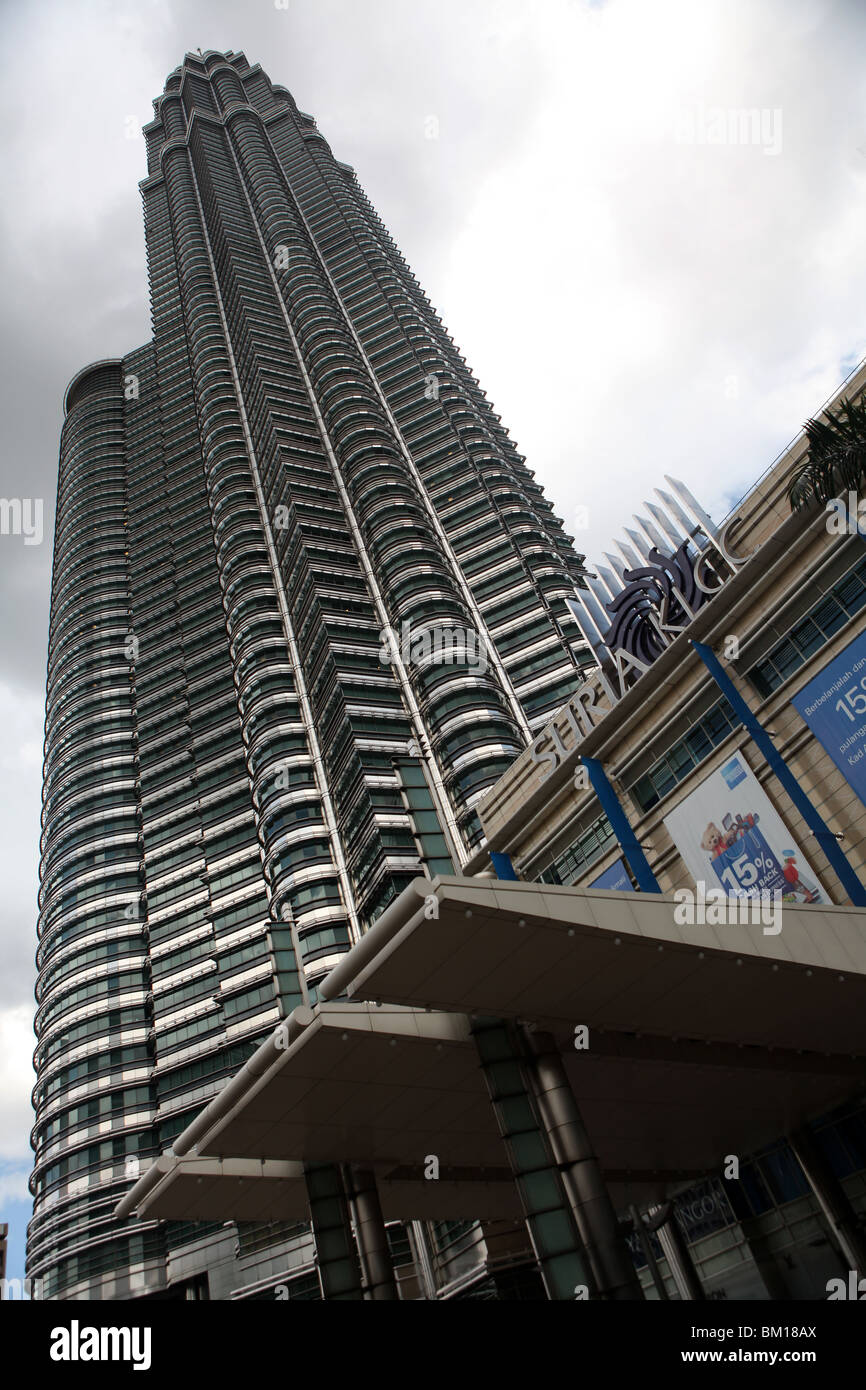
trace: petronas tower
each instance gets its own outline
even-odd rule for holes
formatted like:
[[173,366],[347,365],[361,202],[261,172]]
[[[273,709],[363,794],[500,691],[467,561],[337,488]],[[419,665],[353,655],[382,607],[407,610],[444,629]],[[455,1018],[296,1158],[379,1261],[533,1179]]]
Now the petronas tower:
[[116,1201],[285,1015],[316,998],[316,985],[413,877],[458,871],[482,839],[475,804],[577,684],[587,651],[566,605],[583,575],[571,541],[359,185],[291,95],[240,54],[206,52],[171,73],[145,132],[149,172],[142,183],[153,325],[153,340],[122,358],[88,365],[69,384],[61,443],[48,669],[39,940],[33,1195],[28,1271],[48,1298],[229,1297],[277,1266],[306,1278],[310,1240],[304,1231],[114,1220]]

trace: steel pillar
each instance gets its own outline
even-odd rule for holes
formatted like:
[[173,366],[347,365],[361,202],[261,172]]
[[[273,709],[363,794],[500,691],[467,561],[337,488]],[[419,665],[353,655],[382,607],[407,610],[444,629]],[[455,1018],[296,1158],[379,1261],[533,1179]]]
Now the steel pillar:
[[501,1019],[476,1019],[472,1029],[481,1065],[501,1134],[507,1150],[533,1249],[550,1300],[568,1300],[595,1295],[595,1283],[583,1252],[576,1223],[542,1125],[537,1114],[525,1076],[519,1034]]
[[581,1115],[556,1042],[551,1034],[524,1028],[523,1033],[529,1057],[529,1072],[540,1115],[563,1182],[600,1297],[613,1300],[634,1300],[644,1298],[639,1279],[603,1178],[599,1164]]
[[348,1213],[345,1192],[339,1168],[332,1164],[306,1163],[304,1169],[319,1273],[324,1300],[360,1300],[363,1296],[360,1271]]
[[706,1296],[690,1252],[676,1219],[673,1204],[668,1202],[660,1206],[651,1207],[648,1211],[648,1225],[655,1230],[681,1299],[685,1301],[703,1301]]
[[429,1247],[428,1233],[424,1222],[414,1220],[407,1226],[409,1241],[419,1282],[424,1291],[424,1298],[428,1300],[436,1300],[436,1282]]
[[357,1247],[363,1276],[365,1297],[373,1301],[395,1300],[399,1297],[385,1223],[383,1217],[375,1177],[372,1171],[355,1164],[345,1166],[345,1179],[351,1205],[354,1209],[354,1219]]
[[788,1142],[803,1171],[822,1212],[830,1227],[831,1233],[849,1270],[854,1270],[861,1276],[866,1275],[866,1236],[861,1219],[852,1206],[844,1190],[816,1145],[813,1135],[807,1129],[802,1129],[788,1137]]
[[632,1218],[634,1230],[638,1239],[659,1300],[667,1301],[669,1297],[665,1283],[658,1266],[652,1246],[652,1242],[641,1213],[637,1206],[632,1204],[629,1209]]

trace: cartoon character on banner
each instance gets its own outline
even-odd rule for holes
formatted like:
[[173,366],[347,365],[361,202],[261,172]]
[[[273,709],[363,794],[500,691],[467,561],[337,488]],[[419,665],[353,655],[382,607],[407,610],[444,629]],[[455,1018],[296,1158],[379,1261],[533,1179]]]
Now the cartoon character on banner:
[[764,893],[779,893],[783,901],[814,903],[822,900],[820,892],[814,885],[800,877],[793,851],[787,850],[781,856],[770,847],[758,824],[760,818],[758,813],[735,814],[728,813],[723,816],[721,829],[715,822],[708,823],[701,840],[701,847],[709,856],[715,875],[728,893],[734,896],[759,896]]
[[788,886],[789,891],[793,896],[802,895],[802,899],[806,904],[821,901],[821,895],[816,886],[803,879],[796,866],[796,857],[794,851],[790,849],[784,849],[782,856],[785,862],[782,872]]

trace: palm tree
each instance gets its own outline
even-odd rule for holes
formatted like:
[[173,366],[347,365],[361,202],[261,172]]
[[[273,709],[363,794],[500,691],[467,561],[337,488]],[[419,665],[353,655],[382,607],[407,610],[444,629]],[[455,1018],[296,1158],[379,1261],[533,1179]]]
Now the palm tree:
[[807,452],[793,472],[788,489],[792,512],[801,509],[814,502],[824,505],[846,491],[859,492],[866,484],[866,398],[856,403],[844,398],[836,409],[826,409],[823,418],[809,419],[804,426],[808,442]]

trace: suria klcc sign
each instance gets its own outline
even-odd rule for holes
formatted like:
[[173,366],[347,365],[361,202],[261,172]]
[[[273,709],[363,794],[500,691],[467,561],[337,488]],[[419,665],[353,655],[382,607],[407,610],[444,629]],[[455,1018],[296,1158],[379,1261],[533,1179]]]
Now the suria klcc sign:
[[[552,722],[536,738],[531,749],[532,762],[545,766],[544,778],[549,776],[677,638],[750,556],[740,556],[734,548],[733,533],[740,520],[736,516],[718,528],[683,483],[667,476],[671,491],[656,489],[659,503],[644,503],[645,515],[635,517],[637,529],[625,528],[626,542],[617,542],[618,555],[606,553],[606,565],[596,565],[596,573],[587,577],[588,588],[566,602],[583,636],[595,655],[599,666],[578,689]],[[575,738],[568,748],[557,724],[563,720]]]

